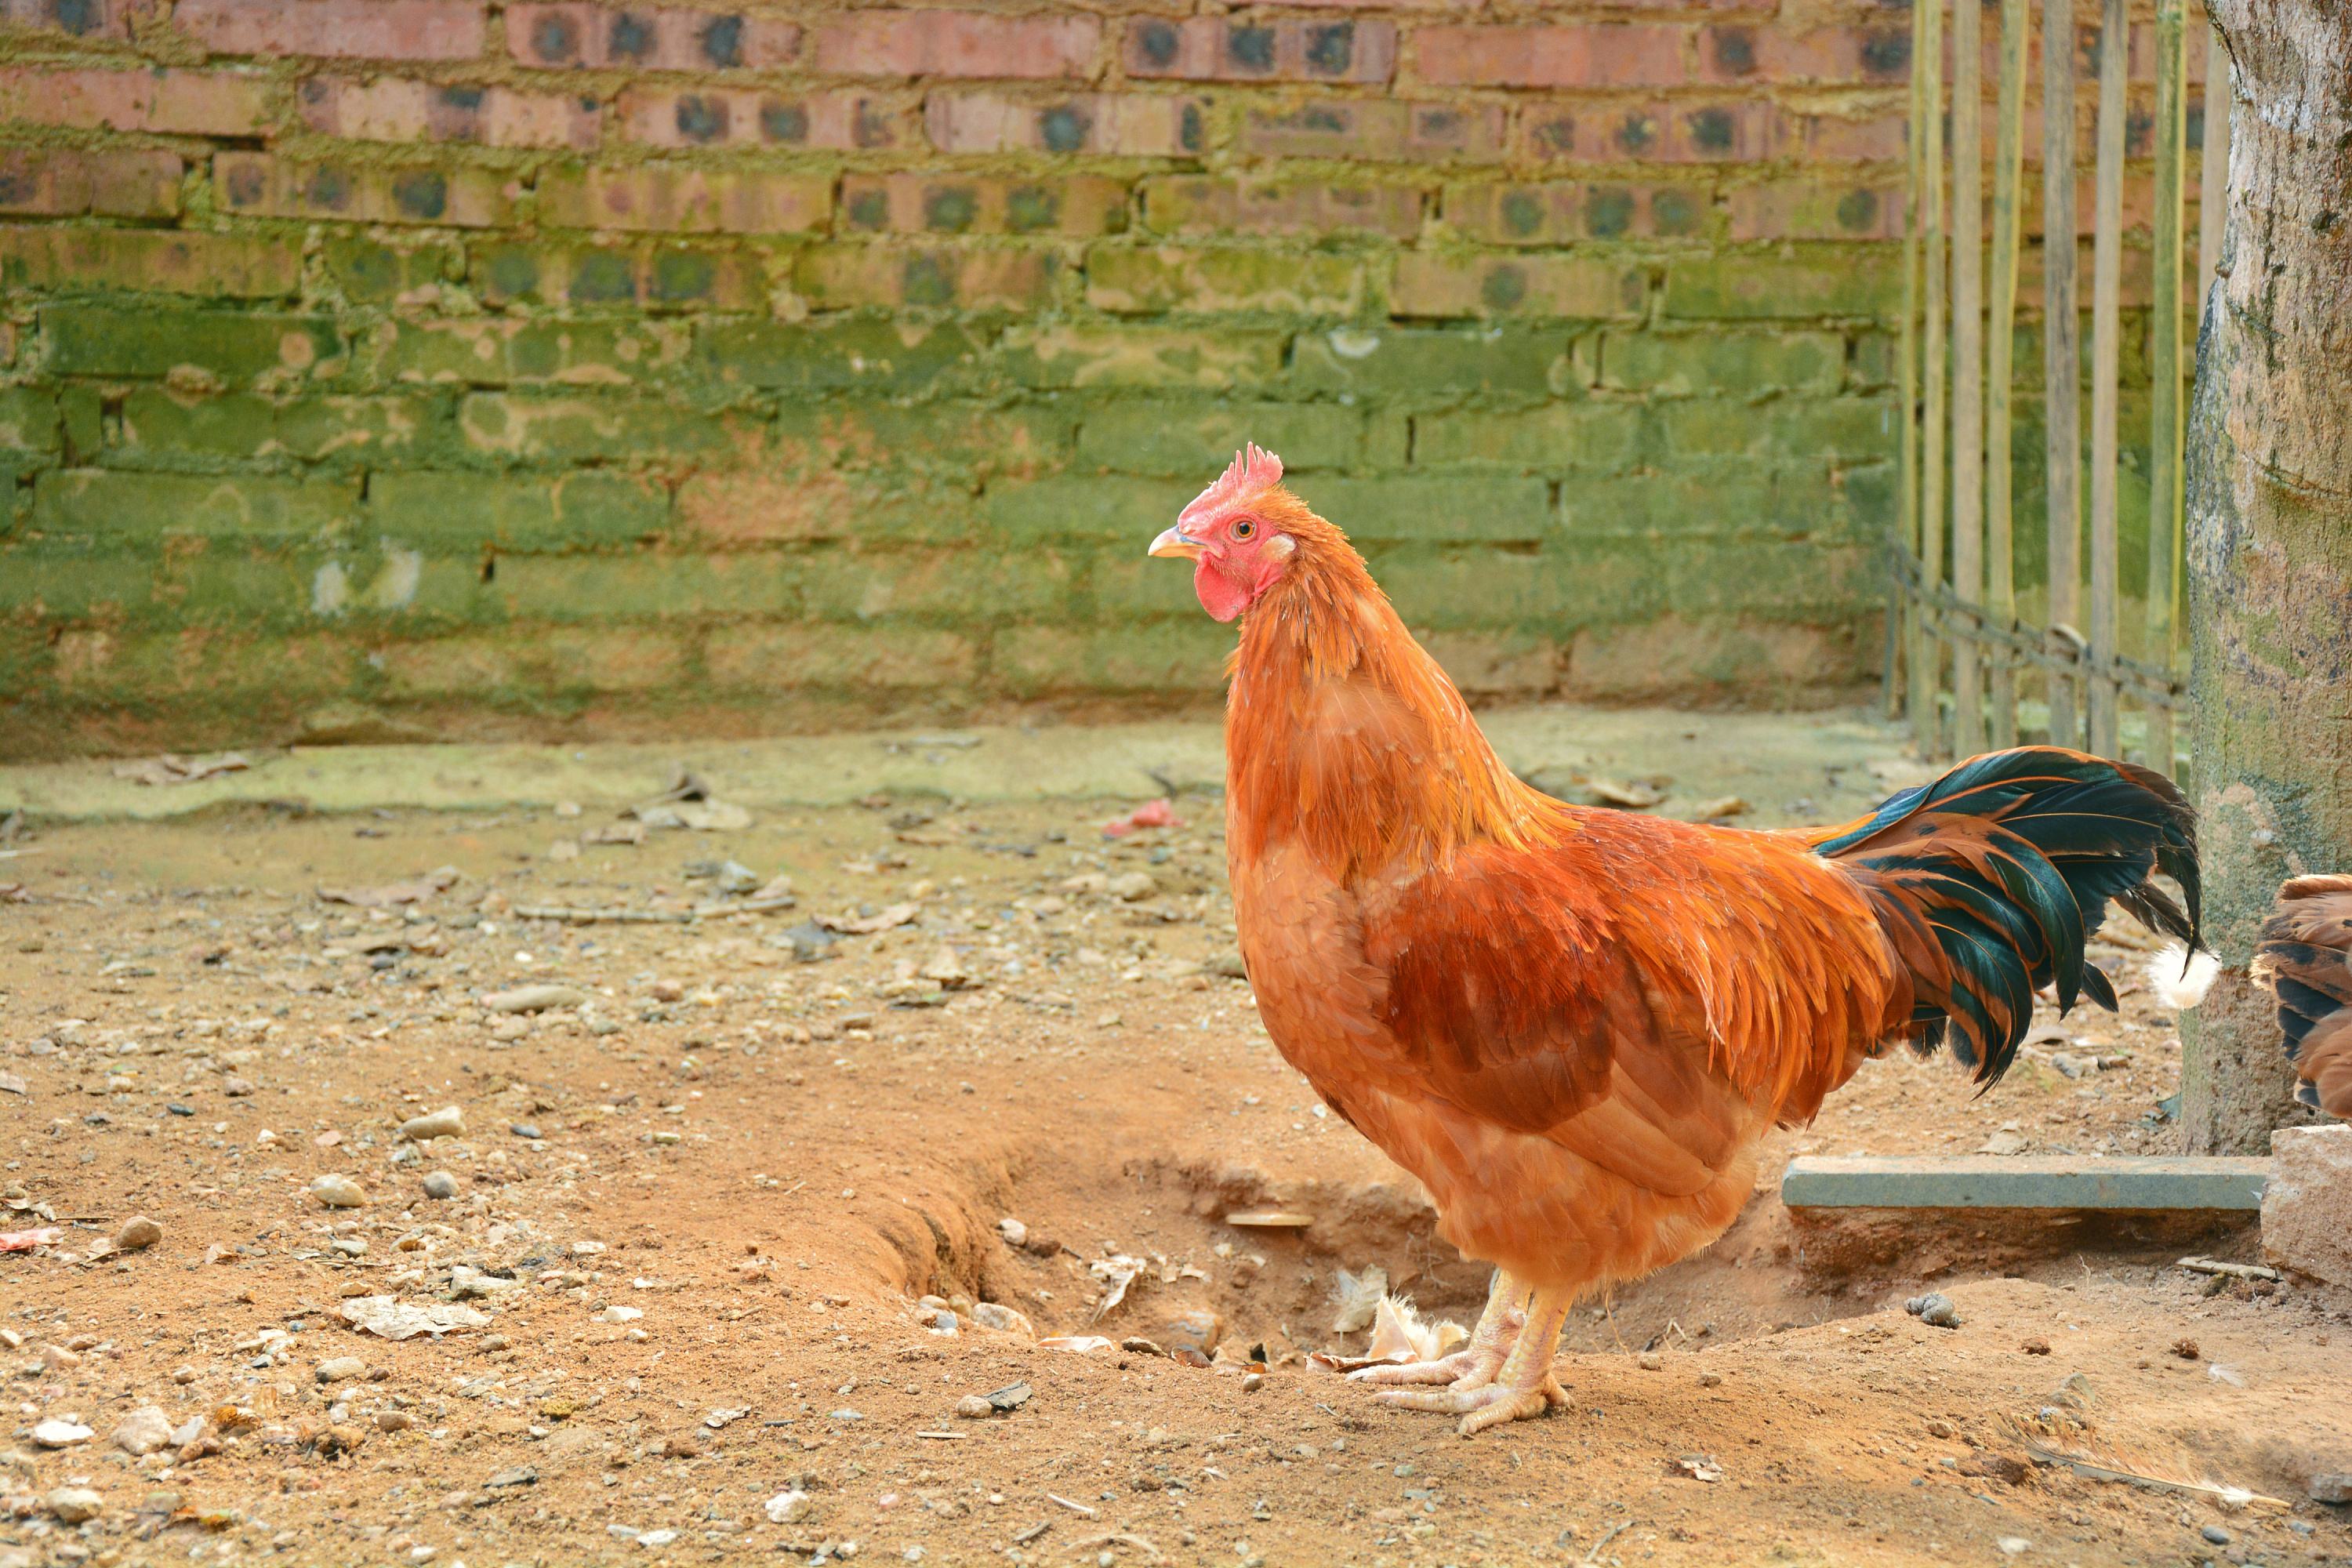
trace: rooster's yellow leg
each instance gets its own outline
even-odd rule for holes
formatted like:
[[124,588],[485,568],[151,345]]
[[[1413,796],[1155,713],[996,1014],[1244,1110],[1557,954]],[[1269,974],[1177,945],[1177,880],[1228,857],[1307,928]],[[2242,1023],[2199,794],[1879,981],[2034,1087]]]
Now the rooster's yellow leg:
[[1526,1321],[1504,1363],[1491,1382],[1476,1387],[1383,1390],[1377,1397],[1391,1406],[1462,1415],[1459,1430],[1465,1437],[1500,1423],[1539,1415],[1552,1405],[1564,1404],[1567,1398],[1551,1373],[1552,1353],[1576,1292],[1567,1288],[1538,1288],[1527,1310]]
[[1524,1320],[1528,1289],[1499,1268],[1495,1271],[1486,1305],[1465,1348],[1433,1361],[1361,1368],[1349,1374],[1353,1380],[1378,1384],[1441,1384],[1461,1389],[1485,1386],[1494,1379],[1512,1348]]

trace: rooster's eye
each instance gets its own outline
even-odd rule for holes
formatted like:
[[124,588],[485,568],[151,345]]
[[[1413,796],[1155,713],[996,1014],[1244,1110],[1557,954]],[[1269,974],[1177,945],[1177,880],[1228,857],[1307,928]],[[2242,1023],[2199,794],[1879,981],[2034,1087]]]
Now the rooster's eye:
[[1231,536],[1237,542],[1249,540],[1255,534],[1255,523],[1248,520],[1244,520],[1234,523],[1231,530]]

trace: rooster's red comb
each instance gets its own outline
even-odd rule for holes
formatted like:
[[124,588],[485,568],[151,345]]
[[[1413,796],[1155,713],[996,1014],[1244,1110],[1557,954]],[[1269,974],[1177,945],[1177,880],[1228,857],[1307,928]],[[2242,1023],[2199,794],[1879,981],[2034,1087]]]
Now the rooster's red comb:
[[1239,452],[1223,474],[1180,512],[1179,526],[1253,498],[1279,484],[1284,469],[1279,458],[1251,444]]

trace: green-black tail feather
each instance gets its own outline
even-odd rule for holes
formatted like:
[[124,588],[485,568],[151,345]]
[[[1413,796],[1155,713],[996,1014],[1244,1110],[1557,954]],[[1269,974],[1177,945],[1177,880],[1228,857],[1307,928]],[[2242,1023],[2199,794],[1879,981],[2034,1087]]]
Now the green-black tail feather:
[[[1815,848],[1853,877],[1870,900],[1911,987],[1911,1011],[1894,1031],[1926,1054],[1946,1044],[1981,1085],[1995,1082],[2009,1068],[2030,1023],[2034,992],[2053,985],[2062,1014],[2084,994],[2110,1011],[2118,1004],[2105,973],[2084,961],[2084,942],[2101,928],[2110,900],[2155,930],[2199,946],[2200,886],[2193,810],[2171,781],[2148,769],[2054,747],[2027,747],[1976,757],[1926,785],[1903,791],[1862,820],[1812,836]],[[2179,886],[2179,902],[2152,879],[2160,873]]]

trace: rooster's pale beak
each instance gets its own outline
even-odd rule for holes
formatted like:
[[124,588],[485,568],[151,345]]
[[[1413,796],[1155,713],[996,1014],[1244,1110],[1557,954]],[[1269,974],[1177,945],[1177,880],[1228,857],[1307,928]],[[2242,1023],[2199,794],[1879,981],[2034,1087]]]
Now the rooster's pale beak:
[[1164,531],[1151,543],[1149,553],[1154,557],[1167,556],[1199,559],[1204,542],[1184,533],[1180,525]]

